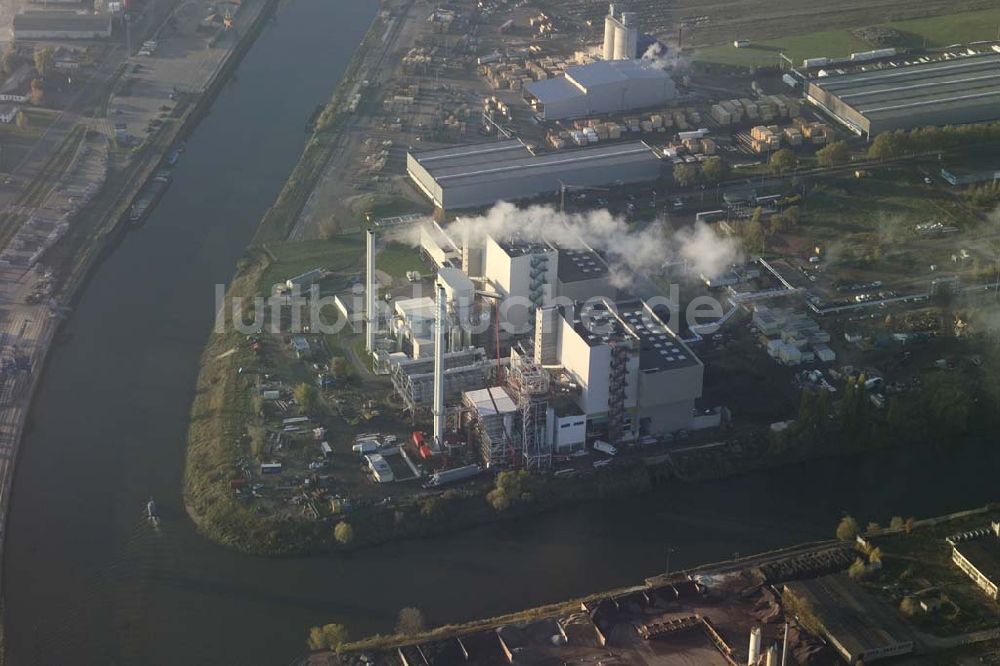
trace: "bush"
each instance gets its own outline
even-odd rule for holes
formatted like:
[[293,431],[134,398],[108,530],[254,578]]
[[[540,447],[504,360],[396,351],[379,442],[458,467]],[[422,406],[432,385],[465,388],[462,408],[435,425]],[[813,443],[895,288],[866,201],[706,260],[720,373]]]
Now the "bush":
[[418,608],[412,607],[407,607],[400,610],[396,625],[396,633],[403,635],[413,635],[421,633],[426,630],[426,625],[424,617],[422,613]]
[[311,628],[309,634],[308,643],[309,649],[316,651],[321,650],[339,650],[342,645],[348,641],[348,633],[345,626],[338,624],[327,624],[325,625]]
[[342,521],[335,526],[334,533],[334,538],[339,544],[346,545],[352,543],[354,539],[354,531],[352,526],[346,521]]

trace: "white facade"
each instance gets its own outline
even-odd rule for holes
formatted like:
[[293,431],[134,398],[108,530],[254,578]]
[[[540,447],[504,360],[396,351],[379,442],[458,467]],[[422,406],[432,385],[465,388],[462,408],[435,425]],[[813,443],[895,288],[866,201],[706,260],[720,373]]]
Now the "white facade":
[[550,425],[549,439],[553,444],[553,451],[558,454],[562,454],[583,449],[586,441],[586,428],[587,418],[585,414],[573,414],[560,416],[550,409],[549,419]]
[[557,120],[631,111],[646,108],[661,106],[676,98],[677,92],[670,74],[653,63],[643,60],[624,59],[598,62],[568,68],[563,76],[532,82],[525,86],[525,98],[539,116],[546,120]]

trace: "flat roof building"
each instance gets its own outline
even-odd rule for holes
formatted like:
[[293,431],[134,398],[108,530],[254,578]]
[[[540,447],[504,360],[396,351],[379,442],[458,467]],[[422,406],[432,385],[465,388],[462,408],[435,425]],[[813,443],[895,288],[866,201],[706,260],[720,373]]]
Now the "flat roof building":
[[952,558],[956,565],[966,573],[991,599],[996,600],[1000,599],[998,592],[1000,588],[1000,540],[994,531],[988,535],[958,542],[954,544]]
[[112,35],[112,16],[108,13],[93,14],[62,10],[27,10],[15,15],[13,21],[13,34],[15,40],[49,39],[105,39]]
[[543,120],[557,120],[623,112],[664,105],[677,97],[677,90],[669,73],[651,61],[625,59],[627,60],[601,61],[567,68],[565,75],[526,84],[524,98]]
[[925,126],[980,122],[1000,119],[1000,54],[990,53],[964,56],[930,62],[892,66],[866,71],[820,77],[808,82],[805,94],[809,100],[827,111],[843,124],[858,134],[873,136],[888,130],[907,129]]
[[849,664],[870,663],[880,659],[912,653],[914,645],[913,636],[900,620],[894,609],[888,607],[876,599],[846,575],[838,574],[818,578],[786,583],[784,587],[784,594],[806,603],[812,608],[825,636]]
[[576,186],[605,186],[652,181],[660,178],[660,161],[651,148],[642,141],[603,145],[557,152],[535,154],[517,139],[493,143],[469,145],[417,153],[409,153],[407,157],[407,171],[413,182],[437,207],[448,210],[491,206],[497,202],[531,198],[560,191],[563,183]]

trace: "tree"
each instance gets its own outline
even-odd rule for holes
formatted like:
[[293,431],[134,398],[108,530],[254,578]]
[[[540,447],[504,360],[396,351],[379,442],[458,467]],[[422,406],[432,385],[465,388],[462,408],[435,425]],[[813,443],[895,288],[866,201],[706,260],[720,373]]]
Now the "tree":
[[342,545],[347,545],[353,542],[355,536],[353,528],[348,522],[342,521],[337,524],[334,530],[334,537],[337,542]]
[[861,579],[867,572],[867,567],[863,560],[858,557],[850,566],[847,572],[849,577],[853,579]]
[[422,613],[418,608],[412,607],[407,607],[400,610],[395,628],[397,634],[406,635],[412,635],[421,633],[426,630],[426,625],[424,617]]
[[916,519],[914,517],[910,517],[905,520],[904,526],[904,530],[906,534],[911,534],[915,526]]
[[325,625],[311,628],[309,633],[308,644],[309,649],[317,651],[320,650],[334,650],[339,651],[342,645],[346,643],[348,639],[348,633],[345,626],[338,624],[327,624]]
[[881,564],[883,557],[882,550],[878,547],[874,547],[868,554],[869,563],[874,565]]
[[10,43],[4,51],[2,57],[0,57],[0,68],[5,76],[11,75],[16,67],[17,55],[16,47]]
[[308,413],[312,412],[318,407],[319,401],[319,393],[317,389],[313,384],[307,383],[301,383],[293,390],[293,397],[304,413]]
[[698,179],[698,169],[692,166],[685,164],[678,164],[673,167],[673,178],[676,185],[680,187],[689,187],[695,185]]
[[896,530],[900,530],[904,528],[904,519],[900,516],[893,516],[890,521],[890,529]]
[[30,101],[33,106],[41,106],[44,102],[44,88],[41,80],[37,78],[31,80],[30,97]]
[[899,610],[904,616],[911,617],[917,614],[919,607],[917,601],[911,596],[908,595],[903,597],[900,603]]
[[52,70],[54,61],[53,52],[50,47],[37,47],[34,52],[33,56],[35,68],[40,77],[45,78]]
[[16,116],[15,123],[17,128],[23,131],[29,129],[29,121],[27,115],[23,111],[19,111]]
[[868,523],[865,531],[868,535],[879,531],[881,527],[878,522],[873,521]]
[[869,147],[868,154],[869,159],[884,160],[895,157],[900,153],[901,147],[896,135],[891,132],[884,132],[877,135]]
[[729,165],[719,157],[714,156],[707,159],[702,166],[702,174],[706,182],[714,184],[726,179],[729,173]]
[[503,471],[497,476],[494,488],[487,495],[487,500],[494,509],[500,512],[505,511],[518,503],[529,502],[533,499],[533,477],[525,470],[518,471]]
[[763,253],[765,246],[766,237],[762,221],[762,210],[759,206],[754,211],[750,219],[740,226],[740,234],[745,247],[749,250]]
[[799,215],[799,207],[794,205],[788,207],[781,213],[773,215],[771,219],[771,227],[774,232],[778,232],[789,231],[793,229],[798,225]]
[[836,141],[817,151],[816,156],[819,165],[823,167],[833,167],[848,162],[850,158],[850,149],[848,145],[845,141]]
[[836,537],[840,540],[847,541],[855,539],[859,532],[859,526],[855,518],[849,515],[845,515],[841,520],[836,529]]
[[794,169],[797,165],[797,158],[795,154],[791,149],[786,148],[779,150],[772,154],[769,163],[769,167],[772,173],[782,174]]
[[331,372],[336,379],[341,380],[347,377],[349,370],[349,366],[347,360],[341,356],[332,356],[330,363]]

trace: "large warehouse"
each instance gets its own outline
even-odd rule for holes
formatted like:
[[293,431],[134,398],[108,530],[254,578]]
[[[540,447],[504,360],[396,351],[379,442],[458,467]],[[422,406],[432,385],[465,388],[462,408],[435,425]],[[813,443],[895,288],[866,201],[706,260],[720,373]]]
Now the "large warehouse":
[[857,134],[872,136],[884,131],[934,125],[973,123],[1000,119],[1000,54],[981,54],[950,59],[819,78],[809,82],[806,91],[808,99],[830,113]]
[[490,206],[501,200],[524,199],[560,191],[562,184],[569,186],[602,186],[653,181],[660,177],[660,161],[649,146],[642,142],[617,143],[536,155],[517,139],[493,143],[466,145],[407,155],[407,171],[414,183],[440,208],[449,210]]
[[567,68],[564,76],[532,82],[525,86],[524,98],[543,120],[558,120],[621,112],[664,105],[677,97],[676,88],[668,72],[648,60],[616,60],[599,62]]
[[110,37],[112,33],[112,15],[107,13],[90,14],[64,10],[30,10],[15,14],[13,21],[13,35],[15,40],[58,39],[102,39]]

